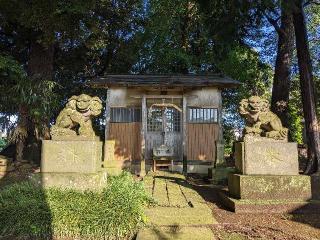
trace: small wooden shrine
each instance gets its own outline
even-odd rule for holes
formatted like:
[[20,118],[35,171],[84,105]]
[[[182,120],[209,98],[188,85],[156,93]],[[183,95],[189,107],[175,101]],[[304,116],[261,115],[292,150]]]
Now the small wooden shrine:
[[105,149],[104,158],[105,164],[112,159],[116,168],[131,168],[135,173],[143,169],[149,170],[153,168],[155,154],[162,152],[172,161],[169,168],[174,171],[184,171],[190,173],[208,173],[207,169],[212,166],[223,157],[222,114],[222,100],[221,93],[223,89],[236,87],[240,83],[223,75],[108,75],[91,81],[90,86],[97,88],[105,88],[107,92],[106,107]]

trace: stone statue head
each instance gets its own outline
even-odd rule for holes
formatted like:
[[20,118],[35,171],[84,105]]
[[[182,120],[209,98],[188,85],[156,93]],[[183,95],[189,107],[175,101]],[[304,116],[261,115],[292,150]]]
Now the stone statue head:
[[241,105],[245,107],[247,111],[253,114],[266,111],[268,108],[269,110],[269,101],[258,96],[252,96],[247,99],[244,99],[241,101]]

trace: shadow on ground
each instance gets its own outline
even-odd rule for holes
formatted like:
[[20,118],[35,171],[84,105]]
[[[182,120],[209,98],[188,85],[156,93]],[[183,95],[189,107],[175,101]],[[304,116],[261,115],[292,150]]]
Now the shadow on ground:
[[29,176],[36,170],[21,163],[21,165],[16,165],[14,171],[7,172],[3,172],[2,176],[0,176],[0,239],[3,240],[28,239],[44,239],[49,240],[53,239],[52,226],[52,215],[47,200],[46,194],[40,183],[40,184],[33,183],[29,180]]
[[313,198],[309,199],[308,203],[301,207],[291,212],[292,216],[291,220],[305,224],[310,225],[310,226],[315,228],[320,229],[320,175],[312,175],[311,178],[311,185],[312,197]]

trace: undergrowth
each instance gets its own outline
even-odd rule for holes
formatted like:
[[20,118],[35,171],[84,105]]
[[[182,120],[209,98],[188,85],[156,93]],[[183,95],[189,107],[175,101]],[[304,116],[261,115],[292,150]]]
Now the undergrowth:
[[80,192],[72,190],[44,189],[29,182],[18,183],[9,186],[0,191],[0,237],[7,236],[26,238],[47,239],[55,238],[98,239],[109,239],[130,238],[137,230],[146,221],[143,208],[150,200],[144,189],[142,183],[135,181],[129,173],[123,173],[119,176],[109,177],[107,187],[101,192]]

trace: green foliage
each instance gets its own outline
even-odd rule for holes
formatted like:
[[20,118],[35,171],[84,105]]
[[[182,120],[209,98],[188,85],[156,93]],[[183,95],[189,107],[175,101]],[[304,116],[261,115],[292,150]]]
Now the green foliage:
[[34,237],[38,239],[44,239],[52,237],[62,238],[62,237],[82,239],[116,239],[133,235],[137,230],[146,220],[143,209],[144,205],[148,202],[149,198],[145,192],[142,183],[135,181],[129,173],[122,173],[120,176],[110,177],[108,184],[102,192],[79,192],[71,190],[66,190],[52,189],[44,190],[28,182],[16,184],[7,187],[0,192],[0,236]]
[[317,104],[318,122],[320,118],[320,62],[320,50],[319,46],[320,42],[320,9],[319,5],[315,4],[311,4],[306,8],[307,24],[308,31],[309,45],[310,51],[312,63],[313,63],[313,70],[315,86],[315,89],[317,93],[318,98],[317,99]]
[[288,108],[289,118],[289,134],[290,140],[291,140],[298,143],[299,144],[303,144],[303,113],[302,102],[299,83],[299,79],[296,75],[292,80],[290,92],[290,96]]
[[252,49],[246,46],[241,46],[237,45],[227,55],[224,59],[220,61],[218,65],[221,71],[227,75],[241,82],[242,84],[238,90],[239,99],[247,97],[251,95],[257,95],[265,97],[270,97],[269,90],[271,85],[272,77],[273,72],[271,66],[261,62],[258,53]]
[[17,109],[16,104],[17,103],[12,101],[12,96],[19,97],[15,95],[14,95],[10,92],[15,85],[16,85],[18,81],[24,81],[26,78],[26,74],[22,66],[15,60],[10,56],[4,55],[0,55],[0,90],[1,94],[0,97],[0,106],[1,112],[7,112],[12,113],[16,111]]
[[0,138],[0,152],[1,152],[3,148],[7,145],[7,140],[2,138]]
[[235,137],[235,133],[240,133],[240,131],[243,127],[243,121],[238,112],[239,103],[241,99],[246,98],[252,95],[257,95],[262,96],[268,99],[270,96],[270,90],[272,75],[273,75],[271,66],[261,62],[258,53],[246,46],[238,46],[240,45],[234,47],[217,65],[222,73],[241,82],[241,85],[235,90],[227,90],[223,91],[223,98],[224,110],[223,117],[224,137],[226,149],[230,149]]
[[207,29],[204,24],[203,17],[199,10],[198,4],[194,1],[188,1],[180,0],[176,1],[164,0],[151,0],[148,5],[147,20],[143,31],[138,37],[140,46],[139,55],[139,60],[132,70],[141,73],[197,73],[215,70],[213,65],[215,53],[213,52],[214,47],[208,35]]

